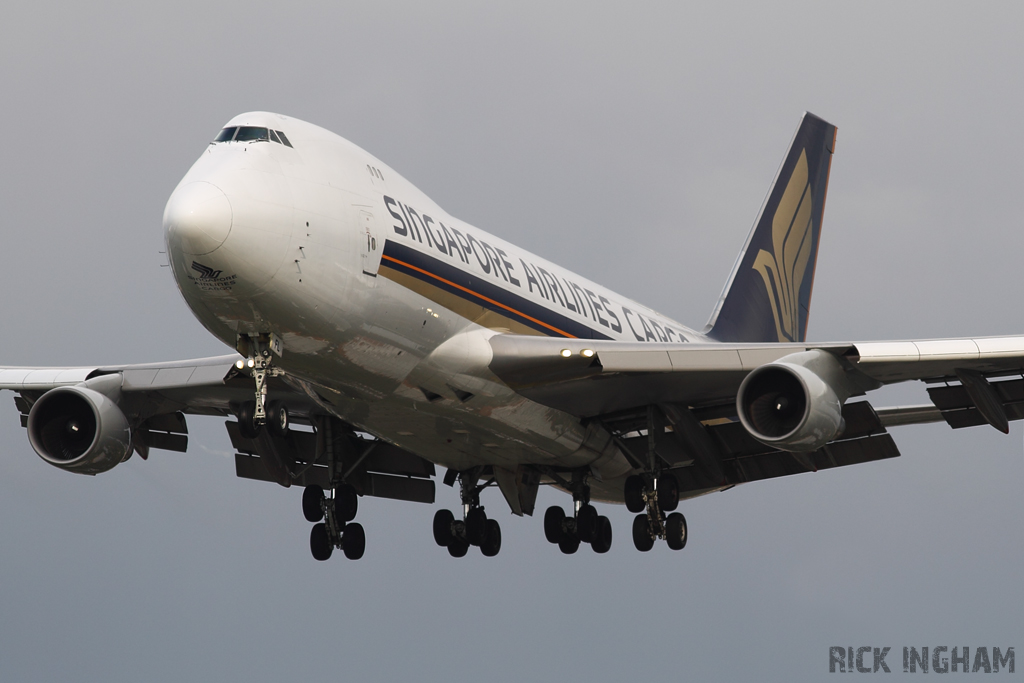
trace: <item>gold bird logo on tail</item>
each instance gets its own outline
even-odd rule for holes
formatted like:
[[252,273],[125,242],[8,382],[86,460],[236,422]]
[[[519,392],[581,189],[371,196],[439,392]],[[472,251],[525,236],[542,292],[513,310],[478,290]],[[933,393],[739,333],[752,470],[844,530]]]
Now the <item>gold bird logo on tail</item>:
[[808,178],[807,150],[803,149],[774,215],[772,227],[773,254],[761,248],[752,266],[763,278],[773,313],[779,342],[796,341],[799,336],[799,293],[812,255],[812,193]]

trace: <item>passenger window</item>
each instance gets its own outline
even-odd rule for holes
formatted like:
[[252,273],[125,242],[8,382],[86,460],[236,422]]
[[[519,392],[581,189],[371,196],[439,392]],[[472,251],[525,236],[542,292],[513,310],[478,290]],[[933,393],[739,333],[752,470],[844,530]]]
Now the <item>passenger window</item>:
[[257,141],[261,140],[265,141],[269,141],[268,129],[263,127],[243,126],[238,128],[238,131],[235,137],[235,141]]
[[274,130],[270,130],[269,132],[271,140],[278,143],[281,143],[280,139],[277,134]]
[[283,131],[276,131],[281,140],[283,144],[289,147],[293,147],[289,140]]
[[237,129],[236,127],[229,127],[222,129],[213,142],[219,142],[230,141],[234,136]]

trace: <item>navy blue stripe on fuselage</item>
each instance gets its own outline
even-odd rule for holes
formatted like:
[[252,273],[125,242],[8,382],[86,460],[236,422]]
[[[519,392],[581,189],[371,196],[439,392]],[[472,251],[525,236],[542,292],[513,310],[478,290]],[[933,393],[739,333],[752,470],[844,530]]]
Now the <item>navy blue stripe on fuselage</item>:
[[390,268],[443,290],[529,327],[549,336],[562,336],[586,339],[611,339],[611,337],[528,299],[510,292],[486,280],[395,241],[385,240],[381,268]]

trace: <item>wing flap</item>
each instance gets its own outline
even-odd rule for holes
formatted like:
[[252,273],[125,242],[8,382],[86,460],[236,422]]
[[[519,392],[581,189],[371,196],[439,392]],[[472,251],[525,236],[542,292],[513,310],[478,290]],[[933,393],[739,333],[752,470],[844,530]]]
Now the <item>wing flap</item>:
[[[433,463],[387,442],[365,440],[345,431],[343,423],[335,420],[331,432],[336,435],[334,446],[342,452],[338,472],[363,495],[426,503],[434,503],[435,485],[432,479],[436,471]],[[272,436],[264,430],[256,440],[241,436],[237,422],[227,421],[226,426],[235,454],[236,473],[238,477],[278,483],[284,486],[297,485],[302,486],[317,485],[329,490],[332,484],[322,444],[313,432],[292,430],[287,437]]]
[[[732,428],[726,432],[716,430],[715,434],[727,448],[743,447],[731,451],[721,459],[721,469],[726,479],[726,483],[712,481],[696,467],[687,467],[671,470],[680,484],[680,491],[688,497],[742,483],[806,473],[808,468],[790,453],[753,446],[739,433],[743,431],[738,424],[739,430]],[[808,455],[814,470],[823,470],[900,456],[897,446],[890,434],[884,433],[834,442]]]
[[[840,438],[813,452],[799,455],[775,449],[754,439],[739,422],[724,417],[706,418],[719,410],[702,411],[700,427],[710,440],[710,456],[714,461],[714,467],[705,466],[707,454],[695,453],[696,440],[693,433],[658,433],[655,437],[655,451],[679,482],[681,492],[689,497],[747,482],[838,467],[899,456],[899,451],[872,406],[866,400],[845,404],[842,411],[846,427]],[[630,451],[636,461],[646,462],[649,442],[645,425],[652,424],[642,411],[633,411],[601,419],[602,424],[615,435],[619,444]],[[677,442],[687,456],[675,463],[670,456],[675,452],[664,448],[665,443]]]
[[[928,393],[931,400],[941,413],[943,419],[954,429],[993,423],[977,406],[968,389],[964,384],[929,387]],[[994,398],[1002,408],[1005,418],[1009,421],[1024,419],[1024,378],[989,382]]]

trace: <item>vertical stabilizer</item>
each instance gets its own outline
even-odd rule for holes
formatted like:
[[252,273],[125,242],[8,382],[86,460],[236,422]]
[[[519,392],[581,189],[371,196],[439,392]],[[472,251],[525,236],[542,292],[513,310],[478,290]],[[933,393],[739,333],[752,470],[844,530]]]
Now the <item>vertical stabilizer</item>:
[[709,337],[721,342],[788,342],[805,340],[814,275],[831,161],[837,128],[808,112],[804,114],[785,158],[705,331]]

